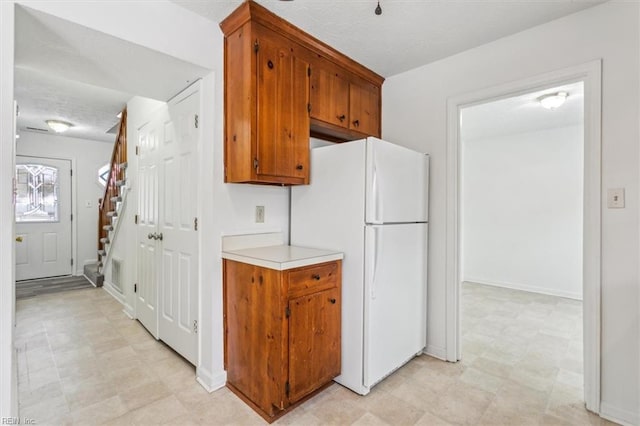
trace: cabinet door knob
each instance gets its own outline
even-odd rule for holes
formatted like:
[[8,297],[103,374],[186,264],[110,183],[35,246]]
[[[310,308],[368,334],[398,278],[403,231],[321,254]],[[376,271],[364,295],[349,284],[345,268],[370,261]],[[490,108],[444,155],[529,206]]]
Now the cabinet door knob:
[[315,280],[320,280],[320,275],[318,274],[313,274],[312,277]]
[[273,69],[274,65],[272,61],[270,59],[267,64],[267,65],[269,69]]
[[298,170],[303,170],[303,165],[299,164],[296,166],[297,171]]
[[355,127],[359,127],[359,120],[355,120],[354,119],[353,124]]
[[343,113],[342,115],[336,116],[340,121],[341,122],[343,122],[345,119],[346,117]]
[[148,234],[148,239],[155,239],[155,234],[151,233]]
[[335,304],[336,303],[336,299],[334,298],[333,298],[329,299],[329,300],[331,304]]

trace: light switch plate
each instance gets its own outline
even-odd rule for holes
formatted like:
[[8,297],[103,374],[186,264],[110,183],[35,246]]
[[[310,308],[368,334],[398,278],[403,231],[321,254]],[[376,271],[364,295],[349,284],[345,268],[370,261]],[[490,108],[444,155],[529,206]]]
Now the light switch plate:
[[625,193],[624,188],[614,188],[608,189],[607,196],[607,202],[608,208],[625,208]]

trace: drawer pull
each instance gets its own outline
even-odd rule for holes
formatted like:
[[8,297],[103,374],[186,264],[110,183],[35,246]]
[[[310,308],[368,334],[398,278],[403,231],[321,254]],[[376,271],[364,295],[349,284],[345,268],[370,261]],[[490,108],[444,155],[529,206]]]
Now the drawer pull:
[[312,277],[314,280],[320,280],[320,278],[321,278],[319,274],[313,274]]
[[336,299],[334,298],[333,298],[329,299],[329,300],[331,304],[335,304],[336,303]]

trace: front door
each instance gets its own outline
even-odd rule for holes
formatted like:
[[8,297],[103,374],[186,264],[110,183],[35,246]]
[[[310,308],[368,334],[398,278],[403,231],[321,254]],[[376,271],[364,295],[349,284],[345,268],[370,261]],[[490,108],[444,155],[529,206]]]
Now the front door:
[[15,209],[16,231],[15,253],[16,257],[16,281],[66,275],[72,274],[72,250],[71,165],[70,160],[65,160],[36,157],[16,156],[16,205]]

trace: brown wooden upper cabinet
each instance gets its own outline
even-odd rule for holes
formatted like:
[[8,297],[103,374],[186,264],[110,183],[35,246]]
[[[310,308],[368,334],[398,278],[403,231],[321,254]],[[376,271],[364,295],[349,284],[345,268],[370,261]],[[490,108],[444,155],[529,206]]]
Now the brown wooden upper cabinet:
[[224,73],[225,95],[225,182],[288,185],[309,184],[309,135],[337,141],[347,141],[369,136],[380,136],[380,90],[383,78],[267,10],[253,1],[246,1],[220,24],[225,37],[225,69]]

